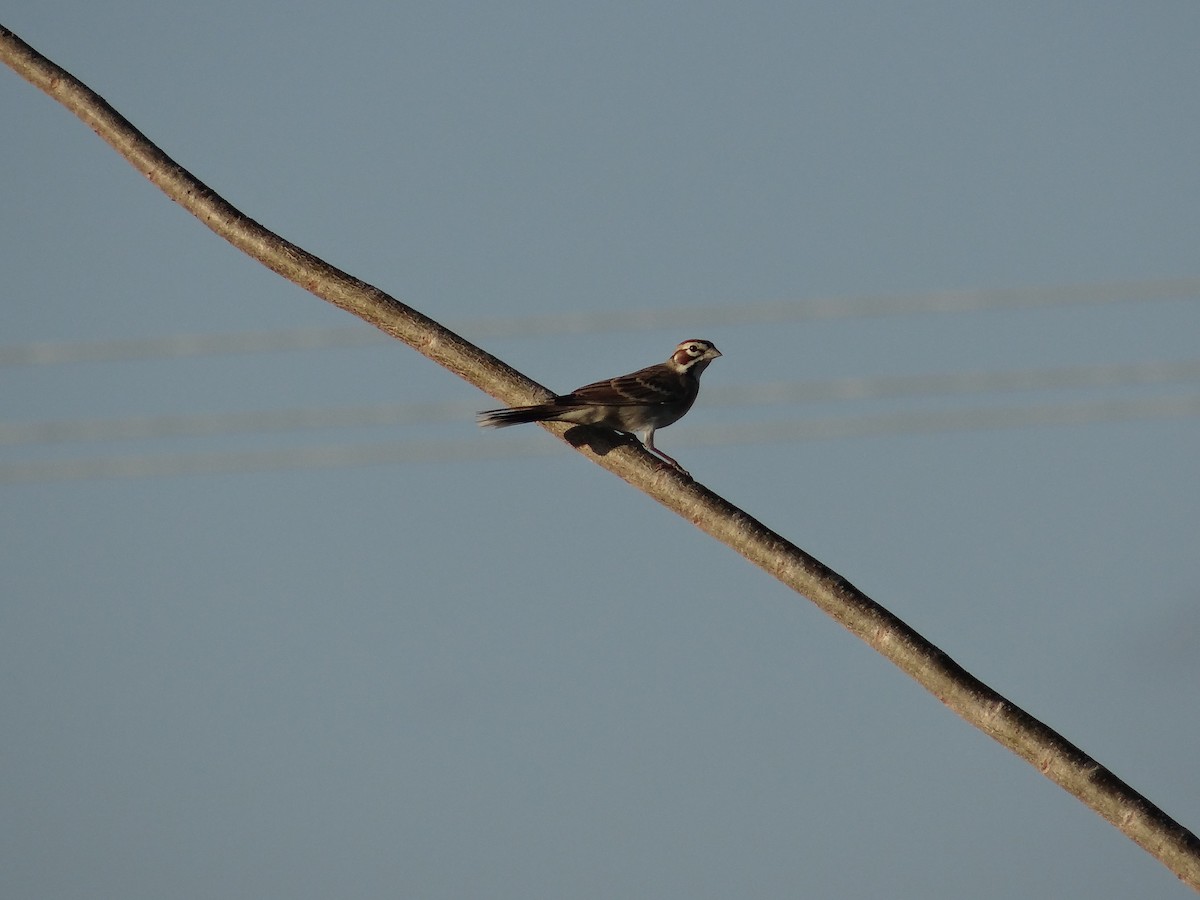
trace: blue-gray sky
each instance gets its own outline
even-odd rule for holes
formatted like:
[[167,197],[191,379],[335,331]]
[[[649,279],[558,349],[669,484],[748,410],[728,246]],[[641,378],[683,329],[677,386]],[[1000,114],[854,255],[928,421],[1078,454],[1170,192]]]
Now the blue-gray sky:
[[[695,411],[657,439],[701,481],[833,566],[995,688],[1066,735],[1191,828],[1199,828],[1200,440],[1195,381],[754,405],[720,402],[720,390],[773,383],[1196,362],[1200,264],[1200,8],[1193,3],[640,4],[16,2],[2,22],[95,89],[175,158],[252,217],[478,342],[558,390],[662,360],[680,338],[707,337],[721,347]],[[539,431],[479,432],[470,411],[496,404],[397,343],[357,347],[5,366],[0,373],[0,432],[26,423],[438,403],[447,421],[286,432],[12,444],[0,448],[0,717],[5,722],[0,890],[8,897],[1010,897],[1167,898],[1187,893],[1164,868],[1078,802],[956,717],[808,603]],[[11,362],[33,344],[352,327],[355,321],[241,257],[156,191],[69,114],[11,73],[0,72],[4,118],[0,341]],[[653,326],[497,335],[485,319],[669,311]],[[826,300],[841,310],[865,296],[886,314],[762,319],[763,305]],[[135,476],[26,479],[30,464],[117,459]],[[866,418],[879,427],[817,440],[763,440],[790,423]],[[230,464],[233,451],[278,451],[260,471],[146,474],[155,465]],[[1002,291],[1024,304],[914,313],[931,295]],[[292,467],[315,448],[351,457],[365,446],[397,461],[367,466]],[[973,410],[991,427],[922,427],[926,415]],[[1050,406],[1052,424],[1005,424]]]

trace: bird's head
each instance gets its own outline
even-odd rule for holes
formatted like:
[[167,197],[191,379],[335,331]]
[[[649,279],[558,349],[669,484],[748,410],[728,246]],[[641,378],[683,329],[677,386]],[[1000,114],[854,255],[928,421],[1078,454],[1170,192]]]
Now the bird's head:
[[680,373],[690,371],[697,376],[705,369],[710,362],[722,355],[710,341],[701,339],[689,339],[678,344],[668,363],[672,369]]

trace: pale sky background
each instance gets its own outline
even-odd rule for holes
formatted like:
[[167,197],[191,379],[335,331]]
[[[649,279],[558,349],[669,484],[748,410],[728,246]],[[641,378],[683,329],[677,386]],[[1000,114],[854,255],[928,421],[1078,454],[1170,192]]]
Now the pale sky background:
[[[722,350],[690,415],[658,438],[699,480],[831,565],[985,681],[1057,729],[1193,830],[1200,827],[1200,401],[1200,5],[1193,3],[325,3],[12,1],[0,21],[96,90],[176,159],[253,218],[464,334],[559,391],[662,360],[681,338],[708,337]],[[7,898],[562,898],[659,897],[1168,898],[1192,895],[1159,863],[1036,771],[963,722],[813,606],[536,428],[481,432],[471,412],[497,404],[400,344],[30,364],[31,345],[156,339],[363,326],[237,254],[153,188],[63,109],[3,69],[0,351],[0,748],[0,894]],[[55,441],[23,424],[437,404],[444,420],[287,431]],[[772,383],[1050,370],[1132,365],[1103,386],[739,405],[720,392]],[[545,329],[547,315],[668,313],[649,327]],[[1025,304],[916,313],[924,297],[965,290]],[[1131,385],[1148,365],[1191,363],[1191,378]],[[819,421],[850,430],[820,439],[781,439],[780,430]],[[820,299],[844,317],[761,316],[767,303],[801,311]],[[337,461],[381,453],[378,465],[299,466],[315,450]],[[936,424],[939,413],[980,415],[972,429]],[[1019,421],[1053,406],[1044,425]]]

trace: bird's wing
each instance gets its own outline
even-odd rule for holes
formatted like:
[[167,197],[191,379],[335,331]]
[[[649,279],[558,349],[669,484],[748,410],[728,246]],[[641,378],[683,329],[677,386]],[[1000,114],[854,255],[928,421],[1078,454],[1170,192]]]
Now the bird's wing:
[[616,406],[627,406],[674,402],[680,398],[681,388],[678,375],[666,366],[661,364],[645,368],[629,374],[583,386],[558,399],[573,404]]

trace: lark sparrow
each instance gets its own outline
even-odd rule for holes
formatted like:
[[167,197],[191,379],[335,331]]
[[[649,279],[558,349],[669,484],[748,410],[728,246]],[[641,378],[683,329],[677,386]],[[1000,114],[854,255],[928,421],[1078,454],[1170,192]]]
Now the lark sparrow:
[[677,461],[653,445],[654,432],[675,422],[688,412],[696,399],[699,388],[699,377],[711,361],[722,355],[709,340],[692,339],[681,342],[667,361],[626,375],[586,385],[568,394],[556,396],[550,401],[536,405],[485,411],[478,413],[478,424],[487,427],[505,427],[523,423],[553,421],[607,427],[630,434],[642,433],[641,441],[645,448],[671,464],[684,475],[688,474]]

